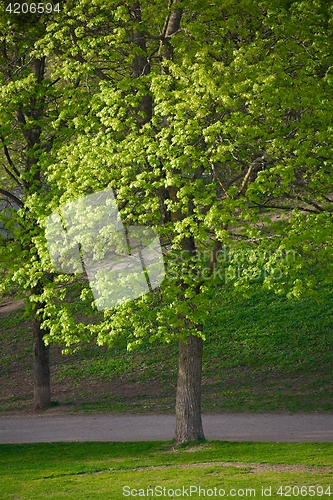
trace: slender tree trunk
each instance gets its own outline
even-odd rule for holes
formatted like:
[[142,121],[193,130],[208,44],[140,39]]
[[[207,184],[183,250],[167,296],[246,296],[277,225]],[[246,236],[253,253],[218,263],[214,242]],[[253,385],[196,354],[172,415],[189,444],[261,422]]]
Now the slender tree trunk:
[[[140,2],[136,1],[130,8],[131,19],[137,24],[137,28],[132,35],[132,40],[141,50],[141,54],[134,56],[132,70],[132,77],[134,80],[150,73],[151,67],[147,52],[147,47],[145,34],[140,31],[141,21],[141,9]],[[141,102],[137,110],[137,122],[140,127],[151,120],[152,116],[152,98],[148,91],[147,94],[142,96]],[[143,111],[143,117],[141,114]]]
[[50,378],[49,357],[49,346],[46,346],[43,339],[45,332],[41,327],[40,321],[36,316],[33,321],[33,372],[34,394],[34,404],[33,402],[34,409],[42,409],[48,406],[51,402]]
[[201,416],[201,385],[202,363],[203,341],[200,337],[194,336],[189,336],[186,343],[180,340],[179,343],[179,366],[176,399],[176,444],[192,441],[198,441],[204,439],[204,435]]

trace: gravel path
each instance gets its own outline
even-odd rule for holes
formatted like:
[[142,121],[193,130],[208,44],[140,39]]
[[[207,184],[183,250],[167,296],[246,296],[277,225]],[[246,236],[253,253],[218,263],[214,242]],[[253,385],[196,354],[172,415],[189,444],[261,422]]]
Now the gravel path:
[[[0,443],[18,443],[80,441],[143,441],[170,440],[174,439],[175,415],[132,415],[96,414],[94,415],[74,415],[48,416],[44,415],[24,417],[0,417]],[[204,433],[208,440],[240,441],[279,442],[333,442],[333,414],[217,414],[203,416]]]

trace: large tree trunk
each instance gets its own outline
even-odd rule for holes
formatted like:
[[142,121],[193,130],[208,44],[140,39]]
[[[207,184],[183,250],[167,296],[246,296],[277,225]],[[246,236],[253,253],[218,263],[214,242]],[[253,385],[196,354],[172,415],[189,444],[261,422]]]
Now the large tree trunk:
[[40,321],[36,316],[33,321],[33,372],[34,394],[34,404],[33,402],[34,409],[42,409],[50,405],[51,401],[50,379],[49,356],[49,346],[46,346],[43,340],[45,332],[41,327]]
[[[202,361],[203,342],[201,338],[196,336],[189,336],[186,343],[180,340],[179,351],[179,369],[176,399],[176,444],[192,441],[198,441],[204,438],[201,416],[201,383]],[[161,73],[169,73],[164,61],[173,59],[173,47],[170,39],[180,28],[183,9],[176,6],[181,0],[169,0],[169,14],[165,21],[161,36],[158,54],[161,62]],[[141,50],[140,54],[134,57],[132,75],[133,79],[149,74],[151,69],[147,51],[145,35],[140,29],[141,23],[141,9],[139,1],[134,1],[130,9],[131,17],[138,25],[132,34],[132,40]],[[169,215],[163,206],[164,200],[168,198],[177,202],[177,188],[171,187],[167,190],[160,190],[162,212],[165,223],[168,219],[176,222],[184,219],[184,214],[179,210]],[[138,123],[140,127],[152,118],[152,101],[148,92],[142,99],[138,111],[144,111],[143,118],[138,112]],[[196,248],[194,237],[183,238],[182,245],[182,250],[186,251],[190,256],[194,256]],[[193,211],[193,207],[189,205],[189,211]]]
[[176,398],[176,444],[192,441],[199,441],[204,439],[204,435],[201,416],[201,385],[202,363],[203,341],[199,336],[189,336],[186,343],[180,340],[179,343],[179,367]]

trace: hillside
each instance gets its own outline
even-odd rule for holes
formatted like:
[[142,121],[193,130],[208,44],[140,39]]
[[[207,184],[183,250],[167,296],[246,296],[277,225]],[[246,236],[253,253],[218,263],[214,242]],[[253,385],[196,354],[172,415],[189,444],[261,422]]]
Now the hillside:
[[[292,301],[259,290],[251,298],[231,297],[226,293],[220,293],[216,306],[206,326],[206,337],[203,372],[203,412],[248,411],[268,412],[273,411],[333,411],[332,365],[333,347],[332,324],[333,292],[328,288],[322,291],[322,300],[318,303],[309,299]],[[61,355],[61,347],[51,346],[52,407],[45,412],[104,411],[109,412],[173,412],[177,369],[177,345],[143,345],[134,353],[127,352],[124,345],[109,349],[85,344],[80,351],[71,355]],[[14,411],[31,412],[32,400],[31,362],[32,345],[29,318],[24,317],[24,310],[20,304],[0,308],[0,375],[1,379],[0,406],[2,414]]]

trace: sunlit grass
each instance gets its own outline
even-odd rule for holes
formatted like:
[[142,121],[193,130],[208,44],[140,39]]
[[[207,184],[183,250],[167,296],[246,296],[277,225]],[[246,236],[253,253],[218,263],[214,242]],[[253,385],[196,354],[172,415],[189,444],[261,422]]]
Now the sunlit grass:
[[[282,498],[277,493],[281,487],[285,488],[289,485],[307,486],[321,485],[326,492],[331,481],[333,460],[333,445],[329,443],[292,443],[232,443],[231,442],[205,442],[201,445],[189,445],[174,449],[171,442],[127,443],[63,443],[12,445],[0,445],[0,482],[1,496],[2,500],[63,499],[122,499],[129,493],[138,495],[154,491],[156,496],[163,490],[168,498],[177,498],[171,493],[185,490],[193,498],[200,498],[199,492],[217,489],[224,489],[228,495],[234,488],[240,498],[241,490],[251,489],[256,492],[256,496],[262,497],[262,487],[273,498]],[[306,497],[304,487],[302,497]],[[323,498],[330,498],[326,493]]]

